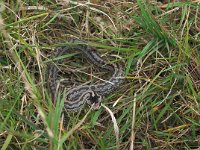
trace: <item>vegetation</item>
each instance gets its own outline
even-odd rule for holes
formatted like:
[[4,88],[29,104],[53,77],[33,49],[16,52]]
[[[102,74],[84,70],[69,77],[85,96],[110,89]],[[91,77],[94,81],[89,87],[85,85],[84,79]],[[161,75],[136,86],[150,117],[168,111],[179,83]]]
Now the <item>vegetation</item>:
[[[198,0],[185,1],[155,0],[118,1],[112,0],[107,1],[93,0],[89,1],[47,0],[7,0],[1,2],[0,13],[0,118],[0,146],[2,150],[7,149],[107,149],[111,150],[118,149],[198,149],[200,144],[200,58],[200,16]],[[55,47],[69,44],[70,39],[74,37],[88,41],[90,45],[97,47],[100,54],[106,59],[112,62],[118,61],[124,65],[125,83],[115,92],[104,98],[102,106],[99,110],[93,111],[87,106],[78,113],[71,113],[63,118],[62,111],[64,99],[58,95],[57,104],[53,105],[45,83],[46,66],[49,62]],[[76,70],[69,76],[72,81],[77,80],[82,83],[89,82],[101,82],[92,75],[105,79],[109,78],[103,70],[99,70],[76,55],[70,55],[71,58],[67,58],[64,64],[57,65],[66,71],[62,76],[68,76],[69,70]]]

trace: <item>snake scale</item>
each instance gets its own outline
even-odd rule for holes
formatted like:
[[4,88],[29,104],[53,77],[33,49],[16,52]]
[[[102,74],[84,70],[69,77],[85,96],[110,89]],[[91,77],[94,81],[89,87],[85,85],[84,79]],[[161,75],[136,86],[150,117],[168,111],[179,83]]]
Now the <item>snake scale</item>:
[[[98,67],[99,68],[104,69],[108,71],[113,73],[112,76],[109,80],[102,83],[89,85],[80,85],[73,88],[68,91],[67,92],[65,97],[64,106],[65,110],[69,111],[69,112],[73,111],[78,111],[83,107],[85,103],[89,104],[91,106],[93,103],[93,109],[98,109],[104,96],[109,94],[112,92],[123,83],[123,79],[121,78],[124,74],[121,66],[119,63],[115,63],[111,64],[106,61],[96,52],[96,48],[91,46],[88,46],[84,41],[78,40],[74,40],[71,42],[76,44],[74,46],[70,45],[71,46],[60,47],[56,48],[56,52],[55,57],[56,58],[69,53],[78,51],[79,52],[92,64]],[[48,65],[47,70],[47,84],[51,94],[53,100],[56,101],[57,90],[59,85],[57,81],[59,70],[56,66],[56,65],[52,63]],[[62,63],[63,60],[56,60],[56,63]]]

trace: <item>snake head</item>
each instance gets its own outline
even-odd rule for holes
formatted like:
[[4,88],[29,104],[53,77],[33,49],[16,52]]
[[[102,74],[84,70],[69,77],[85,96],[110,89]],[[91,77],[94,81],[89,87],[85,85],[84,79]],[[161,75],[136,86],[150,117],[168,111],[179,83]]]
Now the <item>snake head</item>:
[[93,109],[96,110],[100,108],[102,99],[102,96],[98,95],[96,92],[92,91],[90,91],[89,96],[86,101],[87,101],[87,105],[88,103],[91,107],[93,104]]

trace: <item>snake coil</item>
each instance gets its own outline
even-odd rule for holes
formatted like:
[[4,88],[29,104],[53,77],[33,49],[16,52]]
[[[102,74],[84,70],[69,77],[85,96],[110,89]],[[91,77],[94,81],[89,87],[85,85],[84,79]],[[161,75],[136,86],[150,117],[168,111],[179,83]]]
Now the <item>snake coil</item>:
[[[68,111],[79,111],[84,105],[86,103],[90,105],[94,104],[92,109],[97,109],[100,107],[103,96],[110,94],[112,92],[123,83],[123,79],[121,77],[124,75],[123,72],[121,65],[118,63],[111,64],[102,59],[98,53],[97,53],[95,48],[90,46],[86,45],[86,43],[80,40],[74,40],[71,42],[77,44],[73,46],[69,45],[71,46],[60,47],[56,48],[56,53],[55,57],[58,57],[68,53],[77,51],[81,52],[86,59],[92,64],[102,69],[105,69],[111,72],[114,72],[111,78],[107,81],[103,83],[91,85],[80,85],[74,88],[73,88],[66,93],[66,95],[64,103],[64,108]],[[48,65],[47,70],[47,83],[51,94],[54,101],[56,101],[56,95],[59,83],[58,85],[57,81],[59,69],[52,63]],[[57,63],[62,63],[62,60],[57,60]]]

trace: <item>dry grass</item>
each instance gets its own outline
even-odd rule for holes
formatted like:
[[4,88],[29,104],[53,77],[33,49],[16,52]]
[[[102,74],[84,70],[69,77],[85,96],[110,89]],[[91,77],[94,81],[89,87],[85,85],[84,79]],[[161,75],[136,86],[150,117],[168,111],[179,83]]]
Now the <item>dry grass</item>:
[[[185,1],[155,0],[119,1],[111,0],[107,1],[93,0],[89,1],[47,0],[35,1],[19,0],[7,1],[1,2],[0,13],[0,97],[0,148],[7,149],[113,149],[198,149],[200,144],[200,98],[199,94],[200,80],[200,62],[199,58],[200,40],[200,22],[199,1]],[[54,107],[45,86],[45,74],[47,65],[55,47],[66,45],[72,37],[88,40],[90,45],[95,46],[104,58],[113,62],[118,61],[123,63],[126,81],[117,91],[104,98],[103,107],[97,111],[92,111],[87,107],[78,113],[68,114],[67,121],[61,117],[64,99],[59,96]],[[64,72],[70,73],[70,79],[74,82],[88,83],[93,82],[102,82],[99,78],[104,80],[104,72],[100,71],[85,61],[75,56],[58,65],[63,71],[62,77],[69,77]]]

